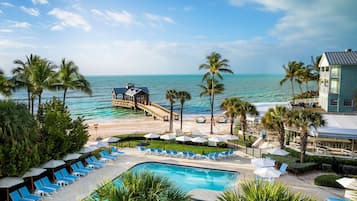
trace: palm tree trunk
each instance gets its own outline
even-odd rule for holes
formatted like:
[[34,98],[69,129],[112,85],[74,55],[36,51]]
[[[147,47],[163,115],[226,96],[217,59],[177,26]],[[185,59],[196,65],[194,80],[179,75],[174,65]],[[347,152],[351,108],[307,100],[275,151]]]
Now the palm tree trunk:
[[34,96],[32,93],[31,98],[31,113],[33,116],[34,112]]
[[180,129],[182,132],[183,115],[183,104],[181,104],[180,113]]
[[295,98],[294,89],[293,80],[290,80],[291,84],[292,95],[293,99]]
[[283,129],[282,128],[279,132],[279,138],[280,148],[283,149],[284,149],[285,145],[284,147],[285,137],[285,130]]
[[64,88],[63,101],[63,106],[65,106],[65,102],[67,90],[67,88]]
[[169,130],[171,132],[173,132],[173,102],[171,99],[170,104],[170,115]]
[[233,129],[234,121],[234,117],[231,117],[231,121],[230,130],[230,134],[233,135]]
[[214,87],[215,89],[214,82],[214,73],[212,76],[211,85],[212,83],[211,96],[211,115],[210,134],[213,134],[213,127],[214,117],[213,113],[214,105]]
[[305,159],[306,150],[307,146],[307,140],[308,136],[307,135],[307,131],[303,130],[302,129],[300,136],[300,151],[301,149],[300,163],[304,163]]
[[29,89],[30,88],[27,88],[28,102],[28,109],[30,112],[31,108],[31,93]]
[[39,112],[41,105],[41,99],[42,93],[39,93],[38,98],[39,98],[38,103],[38,111],[36,112]]
[[243,136],[243,140],[245,141],[245,124],[243,118],[244,117],[240,117],[240,124]]

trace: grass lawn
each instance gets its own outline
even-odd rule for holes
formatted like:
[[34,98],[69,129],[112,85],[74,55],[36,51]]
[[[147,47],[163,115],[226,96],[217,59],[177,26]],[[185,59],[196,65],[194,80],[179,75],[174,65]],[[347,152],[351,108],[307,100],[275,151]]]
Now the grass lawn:
[[196,145],[192,145],[180,144],[172,142],[163,141],[157,140],[147,140],[149,141],[143,140],[128,140],[130,141],[121,142],[117,144],[121,147],[135,147],[138,143],[143,142],[148,142],[151,144],[145,147],[148,148],[159,148],[168,150],[185,151],[192,151],[193,153],[200,154],[206,154],[212,152],[221,152],[229,150],[229,148],[213,147],[204,146]]

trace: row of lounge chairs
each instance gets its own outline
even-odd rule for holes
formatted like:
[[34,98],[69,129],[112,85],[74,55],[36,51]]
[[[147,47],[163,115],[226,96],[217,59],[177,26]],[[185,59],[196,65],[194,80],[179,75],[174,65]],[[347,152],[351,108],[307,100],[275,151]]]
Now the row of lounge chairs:
[[158,155],[172,157],[180,158],[195,159],[201,159],[216,160],[225,159],[233,156],[234,152],[233,150],[230,150],[222,152],[212,152],[208,154],[203,155],[194,153],[189,151],[185,151],[179,152],[175,150],[166,150],[150,148],[146,148],[142,146],[140,146],[137,148],[141,151],[146,153],[147,154]]

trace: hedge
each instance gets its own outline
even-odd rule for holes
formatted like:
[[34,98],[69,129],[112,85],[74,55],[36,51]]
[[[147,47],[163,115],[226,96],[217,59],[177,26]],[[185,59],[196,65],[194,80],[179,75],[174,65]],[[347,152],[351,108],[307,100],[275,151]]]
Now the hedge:
[[333,174],[324,174],[326,175],[321,175],[315,178],[314,180],[314,184],[320,186],[324,186],[336,188],[343,188],[336,180],[341,178],[343,177]]

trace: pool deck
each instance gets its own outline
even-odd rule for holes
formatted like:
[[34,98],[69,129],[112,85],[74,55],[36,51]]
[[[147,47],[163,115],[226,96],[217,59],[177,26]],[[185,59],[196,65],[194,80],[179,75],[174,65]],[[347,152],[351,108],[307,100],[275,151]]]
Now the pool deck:
[[[218,161],[200,160],[195,160],[176,158],[171,158],[163,156],[147,155],[135,149],[131,149],[127,148],[122,150],[126,153],[117,160],[109,163],[103,168],[97,169],[70,185],[60,189],[58,192],[44,199],[44,201],[70,201],[78,201],[83,199],[86,197],[106,181],[110,181],[122,173],[139,163],[148,162],[160,162],[201,167],[218,169],[234,171],[238,171],[240,174],[236,185],[238,186],[241,181],[254,178],[254,167],[250,163],[250,157],[241,152],[236,152],[236,155],[231,159]],[[313,184],[313,178],[320,173],[313,173],[302,176],[297,176],[289,174],[282,176],[278,179],[276,181],[286,184],[291,190],[315,197],[316,199],[321,201],[330,196],[344,197],[344,190],[336,189],[325,187],[320,187]],[[200,190],[199,192],[193,191],[193,196],[205,200],[213,200],[208,193],[206,199]]]

